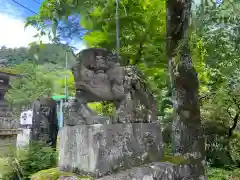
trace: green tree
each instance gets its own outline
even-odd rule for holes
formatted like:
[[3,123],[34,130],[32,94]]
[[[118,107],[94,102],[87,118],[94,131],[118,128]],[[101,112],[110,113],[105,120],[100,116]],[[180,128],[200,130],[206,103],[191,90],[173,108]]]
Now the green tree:
[[54,95],[64,94],[65,76],[67,72],[69,77],[67,82],[69,91],[70,91],[70,95],[74,93],[73,77],[70,71],[63,71],[62,68],[56,65],[52,64],[36,65],[28,62],[24,62],[19,65],[14,66],[10,69],[17,72],[22,78],[14,79],[10,82],[11,88],[6,94],[5,97],[11,104],[18,105],[26,105],[30,104],[35,100],[41,97],[51,97]]
[[[239,119],[239,104],[240,100],[239,91],[239,70],[240,66],[239,61],[239,28],[237,24],[238,14],[235,6],[238,6],[239,2],[235,0],[233,4],[226,1],[219,7],[211,4],[203,4],[202,8],[197,11],[197,18],[201,20],[196,22],[195,36],[202,40],[202,45],[201,45],[204,56],[203,61],[204,63],[207,80],[205,84],[205,92],[201,93],[201,114],[204,121],[207,144],[208,160],[214,165],[221,166],[233,165],[240,161],[234,155],[240,156],[235,152],[239,152],[239,146],[236,133]],[[202,57],[195,51],[195,56]],[[199,48],[194,48],[199,52]],[[194,60],[199,60],[199,58],[195,58]]]
[[31,58],[28,54],[27,52],[28,52],[27,48],[23,47],[17,48],[5,48],[3,46],[0,50],[0,59],[4,59],[6,60],[8,65],[18,64],[26,60],[29,60]]
[[65,67],[66,55],[66,51],[68,54],[68,66],[71,67],[75,62],[75,56],[72,51],[68,51],[69,48],[65,45],[51,44],[38,44],[35,42],[30,44],[29,48],[24,47],[16,48],[1,48],[0,51],[0,60],[5,60],[7,61],[6,65],[11,66],[18,65],[23,62],[27,60],[28,61],[37,64],[41,64],[48,63],[57,64],[63,67]]

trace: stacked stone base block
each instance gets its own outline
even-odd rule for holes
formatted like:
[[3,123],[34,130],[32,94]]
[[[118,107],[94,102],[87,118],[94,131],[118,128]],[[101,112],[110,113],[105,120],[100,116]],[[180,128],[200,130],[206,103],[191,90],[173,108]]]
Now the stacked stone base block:
[[[165,162],[154,162],[156,163],[151,163],[138,167],[134,167],[128,170],[122,171],[115,174],[110,175],[106,176],[96,179],[97,180],[199,180],[199,178],[197,178],[191,175],[189,169],[189,165],[178,165]],[[85,178],[79,178],[75,176],[62,176],[58,179],[61,180],[82,180]],[[89,180],[93,180],[90,177]],[[87,180],[88,178],[84,179]]]
[[183,180],[181,179],[188,180],[195,180],[195,178],[191,176],[191,175],[188,170],[188,166],[171,164],[172,163],[156,162],[155,163],[151,163],[140,167],[135,167],[125,171],[120,172],[116,174],[114,174],[100,178],[96,179],[99,180]]
[[130,169],[145,164],[153,162],[159,162],[163,157],[163,145],[160,124],[147,124],[137,123],[135,124],[102,124],[88,125],[66,126],[61,129],[59,133],[60,140],[59,145],[60,145],[59,162],[60,170],[64,171],[73,172],[79,174],[88,174],[94,177],[100,177],[116,173],[122,170]]

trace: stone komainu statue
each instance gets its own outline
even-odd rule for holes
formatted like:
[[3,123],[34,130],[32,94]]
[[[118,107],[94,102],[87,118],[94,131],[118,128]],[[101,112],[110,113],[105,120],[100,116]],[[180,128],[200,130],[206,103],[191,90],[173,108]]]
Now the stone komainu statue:
[[73,74],[75,79],[76,95],[74,102],[71,102],[68,110],[69,112],[67,123],[69,125],[84,124],[105,123],[106,118],[99,116],[89,108],[87,107],[87,103],[92,102],[98,102],[105,101],[112,102],[116,108],[116,123],[152,122],[156,121],[156,103],[153,96],[148,87],[140,70],[135,66],[121,66],[119,60],[116,55],[103,49],[92,48],[81,51],[77,56],[77,64],[72,69]]

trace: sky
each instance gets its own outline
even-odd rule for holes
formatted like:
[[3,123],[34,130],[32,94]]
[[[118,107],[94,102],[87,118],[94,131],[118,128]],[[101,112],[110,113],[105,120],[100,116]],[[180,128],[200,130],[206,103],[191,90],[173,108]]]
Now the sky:
[[[35,14],[32,12],[38,13],[40,5],[40,3],[44,1],[42,0],[0,0],[0,46],[4,46],[12,48],[17,47],[26,47],[32,42],[36,41],[37,39],[33,37],[37,32],[38,31],[34,28],[29,26],[25,29],[24,30],[25,20],[28,16],[31,16]],[[78,50],[85,48],[84,44],[80,41],[76,41],[71,44],[71,45],[75,46]],[[49,42],[48,37],[42,37],[42,39],[43,43],[47,43]],[[22,7],[15,2],[17,2],[21,4],[31,10],[31,11],[27,10],[27,9]]]
[[[35,28],[29,26],[26,30],[24,29],[25,19],[29,16],[31,16],[35,14],[32,12],[38,13],[40,5],[40,3],[44,1],[45,0],[0,0],[0,46],[5,46],[13,48],[14,47],[27,47],[29,43],[36,41],[37,39],[32,37],[38,32]],[[87,47],[80,40],[78,41],[73,42],[69,45],[72,45],[79,50],[80,50]],[[42,37],[43,44],[49,42],[48,37]],[[16,3],[19,3],[26,7],[30,9],[31,11],[27,10],[27,9],[22,7],[18,4]],[[195,0],[195,5],[199,4],[201,0]],[[215,0],[220,2],[223,0]]]

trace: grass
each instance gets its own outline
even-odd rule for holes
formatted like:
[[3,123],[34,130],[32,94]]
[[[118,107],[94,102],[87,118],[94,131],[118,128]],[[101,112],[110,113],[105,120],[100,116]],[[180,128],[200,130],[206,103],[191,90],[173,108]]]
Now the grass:
[[57,179],[61,176],[74,176],[80,180],[82,179],[82,180],[84,179],[89,180],[93,180],[93,178],[85,176],[83,177],[84,176],[79,176],[73,173],[63,172],[58,170],[58,168],[51,168],[51,169],[39,171],[39,172],[33,175],[32,175],[31,179],[34,180],[47,180],[45,179],[52,180],[59,180]]
[[240,168],[238,168],[231,170],[227,170],[219,168],[209,168],[209,170],[207,172],[208,176],[208,180],[228,180],[232,178],[232,180],[240,180]]
[[6,158],[1,158],[0,156],[0,180],[1,180],[3,175],[8,172],[9,168],[8,167],[8,159]]

